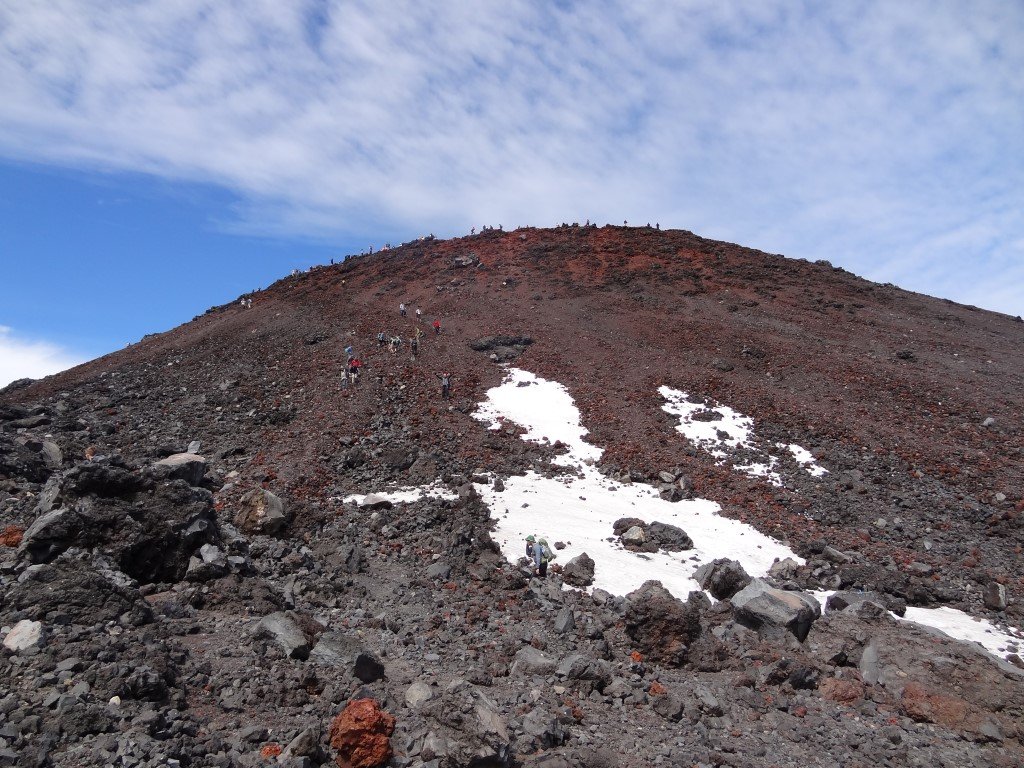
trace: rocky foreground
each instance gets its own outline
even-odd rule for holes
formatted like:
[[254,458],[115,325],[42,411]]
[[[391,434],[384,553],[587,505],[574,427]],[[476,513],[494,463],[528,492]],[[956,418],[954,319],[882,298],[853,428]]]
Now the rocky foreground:
[[[439,474],[458,496],[397,506],[370,497],[363,507],[335,502],[319,506],[297,530],[287,501],[262,488],[235,488],[234,450],[207,457],[185,451],[138,462],[100,453],[74,460],[58,447],[63,426],[77,427],[64,443],[73,446],[93,427],[66,397],[27,409],[6,407],[0,446],[5,495],[2,563],[5,696],[0,701],[0,765],[250,766],[265,765],[439,766],[824,765],[1020,765],[1024,687],[1020,672],[965,644],[896,621],[885,609],[901,609],[891,593],[839,593],[824,618],[813,599],[793,589],[846,567],[848,556],[830,549],[801,569],[782,563],[769,580],[752,580],[733,563],[708,564],[701,578],[719,603],[697,593],[681,603],[653,581],[624,598],[565,586],[559,573],[542,580],[503,559],[489,538],[488,509],[478,500],[471,477],[442,466]],[[588,583],[587,562],[573,562],[564,577],[581,586]],[[626,519],[618,529],[628,546],[638,527]]]
[[[0,765],[37,766],[559,766],[1018,766],[1024,763],[1024,679],[1016,648],[1004,659],[894,618],[908,606],[952,605],[999,623],[1022,624],[1021,325],[1012,319],[872,285],[822,265],[800,264],[675,232],[566,228],[422,243],[296,276],[181,327],[56,377],[0,392]],[[546,581],[500,555],[481,493],[531,469],[553,476],[556,447],[527,444],[511,424],[491,432],[469,416],[510,359],[570,387],[594,442],[606,451],[599,470],[621,482],[650,483],[672,502],[697,494],[721,501],[724,512],[790,544],[807,562],[780,562],[767,574],[748,574],[728,560],[706,564],[701,592],[679,601],[654,581],[625,596],[588,588],[593,564],[582,556],[553,568]],[[766,443],[797,442],[810,448],[830,474],[776,488],[742,475],[682,441],[656,393],[662,383],[732,405],[755,418]],[[399,299],[444,319],[443,335],[425,339],[418,359],[375,348],[377,331],[406,331],[395,318]],[[686,531],[628,519],[627,511],[608,534],[642,558],[653,547],[686,555]],[[433,485],[450,496],[396,504],[371,496],[360,505],[342,499],[394,485]],[[354,342],[368,366],[358,387],[340,390],[341,349]],[[454,398],[440,402],[433,373],[454,372]],[[838,589],[827,611],[809,592]]]

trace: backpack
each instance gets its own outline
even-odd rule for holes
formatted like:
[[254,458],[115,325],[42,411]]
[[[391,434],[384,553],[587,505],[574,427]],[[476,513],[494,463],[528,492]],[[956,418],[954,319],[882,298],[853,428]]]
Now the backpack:
[[542,538],[537,541],[536,546],[540,547],[541,562],[546,564],[557,558],[556,555],[551,548],[545,539]]

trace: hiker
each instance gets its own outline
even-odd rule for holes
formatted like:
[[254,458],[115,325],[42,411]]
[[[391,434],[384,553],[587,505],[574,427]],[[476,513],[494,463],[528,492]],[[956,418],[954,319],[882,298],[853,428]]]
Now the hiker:
[[385,333],[386,332],[382,331],[377,334],[378,347],[381,348],[385,346],[387,338]]
[[355,357],[350,357],[348,363],[348,375],[350,383],[354,386],[358,383],[360,374],[360,369],[363,365],[362,361]]
[[391,338],[390,343],[390,351],[393,353],[397,353],[402,345],[402,341],[401,337],[396,335]]
[[403,301],[403,303],[400,303],[399,309],[401,317],[406,317],[407,309],[406,311],[406,306]]
[[542,578],[546,578],[548,563],[556,557],[544,537],[539,539],[534,535],[526,536],[526,555],[533,561],[534,567],[534,573]]
[[441,324],[439,319],[435,319],[432,324],[435,334],[435,335],[439,335],[441,330]]
[[420,307],[417,307],[415,311],[416,318],[418,323],[422,318],[422,311]]
[[443,399],[449,399],[451,386],[451,373],[441,373],[439,374],[435,374],[437,378],[441,381],[441,394]]
[[419,344],[418,337],[414,335],[414,336],[410,338],[410,345],[413,356],[415,356],[418,354]]

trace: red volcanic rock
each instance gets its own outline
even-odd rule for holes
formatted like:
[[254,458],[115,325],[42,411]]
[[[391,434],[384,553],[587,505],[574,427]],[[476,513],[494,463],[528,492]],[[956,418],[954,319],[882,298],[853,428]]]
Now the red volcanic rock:
[[902,695],[902,705],[907,715],[916,721],[935,723],[951,729],[958,729],[964,726],[970,711],[968,703],[962,699],[934,692],[916,682],[911,682],[904,689]]
[[336,761],[340,768],[378,768],[386,764],[392,755],[390,737],[395,727],[395,718],[387,712],[383,711],[375,700],[368,698],[352,700],[346,707],[332,722],[329,733],[331,746],[339,753]]
[[20,545],[24,532],[24,528],[14,525],[8,525],[0,534],[0,546],[11,547],[16,547]]
[[818,690],[825,699],[850,706],[864,698],[864,685],[854,680],[835,678],[827,678],[820,682]]

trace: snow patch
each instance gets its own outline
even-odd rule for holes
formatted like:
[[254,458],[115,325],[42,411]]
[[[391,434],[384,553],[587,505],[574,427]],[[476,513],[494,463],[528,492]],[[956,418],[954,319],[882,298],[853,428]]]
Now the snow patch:
[[787,449],[791,454],[796,462],[803,466],[809,474],[815,477],[819,477],[827,473],[827,470],[819,465],[814,458],[810,451],[797,444],[776,443],[777,447]]
[[[779,458],[769,454],[768,447],[756,438],[753,419],[740,413],[729,407],[710,400],[706,403],[692,397],[689,393],[663,385],[658,391],[666,401],[662,409],[680,419],[676,429],[690,441],[717,459],[721,464],[741,450],[762,457],[761,460],[733,463],[734,469],[754,477],[762,477],[775,486],[783,487],[783,480],[778,468]],[[819,477],[827,472],[817,464],[809,451],[796,444],[775,443],[775,448],[787,449],[799,465],[814,477]]]
[[1024,641],[1024,631],[1010,627],[1006,630],[1000,629],[987,620],[973,617],[962,611],[944,606],[934,609],[914,607],[907,607],[905,616],[901,620],[919,624],[937,629],[955,639],[979,644],[992,655],[1002,658],[1014,651],[1010,646],[1019,647]]
[[[700,588],[691,576],[700,564],[720,557],[737,558],[752,575],[765,574],[775,560],[788,557],[803,562],[791,549],[744,523],[719,516],[720,506],[712,500],[696,499],[670,503],[660,498],[656,489],[646,484],[621,484],[601,474],[592,464],[603,452],[583,439],[587,432],[580,424],[580,414],[565,386],[519,369],[510,369],[506,382],[487,391],[487,399],[473,415],[492,426],[509,421],[525,429],[523,439],[534,442],[562,441],[569,449],[555,461],[559,464],[576,470],[574,474],[551,478],[534,472],[504,479],[505,491],[498,492],[490,485],[477,487],[481,497],[489,507],[498,527],[492,536],[512,563],[525,554],[525,536],[532,533],[565,544],[556,562],[564,563],[585,551],[595,562],[595,585],[614,594],[626,594],[650,579],[659,579],[669,591],[681,599]],[[677,553],[636,553],[623,549],[613,531],[613,523],[621,517],[636,517],[648,523],[658,521],[682,527],[695,543],[693,549]],[[749,432],[734,411],[728,426],[730,439],[742,443]]]
[[361,505],[367,496],[371,495],[395,503],[408,503],[433,498],[452,500],[458,498],[458,494],[438,486],[427,486],[423,487],[401,488],[384,491],[379,491],[372,494],[352,494],[341,499],[342,503]]
[[525,370],[511,368],[504,384],[488,391],[488,399],[471,415],[479,420],[489,422],[489,429],[500,429],[503,421],[509,421],[526,429],[523,439],[530,442],[554,444],[559,441],[566,446],[568,452],[555,458],[555,463],[564,466],[596,462],[604,451],[586,442],[584,436],[589,432],[580,425],[580,413],[566,388],[556,382],[543,379]]

